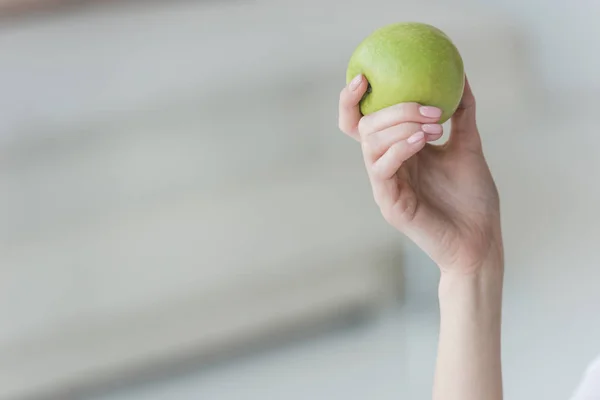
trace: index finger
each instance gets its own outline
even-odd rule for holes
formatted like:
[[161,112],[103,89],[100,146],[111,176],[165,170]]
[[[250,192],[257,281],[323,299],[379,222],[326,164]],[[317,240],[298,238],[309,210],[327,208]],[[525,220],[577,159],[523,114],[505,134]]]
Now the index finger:
[[360,138],[358,131],[358,125],[362,115],[359,104],[368,87],[368,83],[366,79],[363,75],[357,75],[341,92],[339,102],[339,121],[338,123],[340,130],[352,137],[359,142]]

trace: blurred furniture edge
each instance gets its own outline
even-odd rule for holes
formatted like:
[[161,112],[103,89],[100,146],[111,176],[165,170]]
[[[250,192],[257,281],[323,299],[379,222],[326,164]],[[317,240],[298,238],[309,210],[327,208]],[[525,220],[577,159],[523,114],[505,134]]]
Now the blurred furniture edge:
[[[213,202],[214,193],[183,192],[172,201],[161,202],[122,214],[104,214],[101,223],[73,230],[62,228],[55,238],[42,237],[17,242],[18,250],[8,251],[3,261],[14,270],[37,270],[41,267],[52,268],[56,274],[67,274],[64,269],[76,259],[82,261],[72,269],[75,292],[61,295],[73,302],[73,315],[61,317],[59,310],[37,310],[46,318],[47,326],[5,342],[0,350],[0,398],[20,398],[27,395],[54,395],[64,399],[64,392],[83,386],[92,386],[154,368],[154,364],[190,357],[202,362],[253,342],[262,342],[292,331],[301,331],[317,324],[336,323],[350,314],[361,313],[374,308],[388,297],[398,294],[400,258],[398,235],[392,234],[377,216],[368,192],[355,190],[362,171],[347,164],[306,166],[303,171],[285,173],[286,181],[273,181],[240,191],[224,192]],[[58,311],[55,321],[47,317]],[[7,313],[4,326],[11,321]]]
[[[119,385],[146,373],[160,372],[163,365],[170,366],[192,362],[196,364],[224,357],[255,345],[261,346],[272,339],[278,341],[285,336],[300,337],[316,325],[329,326],[342,322],[344,318],[356,316],[373,309],[381,300],[384,274],[373,273],[374,261],[378,254],[353,253],[346,260],[347,264],[337,268],[325,267],[307,277],[300,267],[295,275],[281,280],[274,279],[260,284],[228,288],[210,295],[191,296],[185,301],[159,305],[137,313],[69,326],[30,341],[17,342],[2,352],[2,398],[66,398],[77,393],[98,389],[102,384]],[[341,260],[324,259],[334,265]],[[301,260],[290,260],[301,267]]]
[[[83,92],[70,120],[74,126],[92,125],[77,138],[60,133],[55,137],[32,134],[10,137],[0,173],[12,197],[2,203],[3,266],[15,277],[0,298],[0,399],[42,398],[49,393],[68,394],[71,388],[102,383],[196,353],[199,359],[283,333],[375,307],[398,288],[398,237],[381,221],[373,202],[353,144],[336,135],[332,117],[347,55],[366,32],[399,16],[422,21],[425,14],[454,38],[462,52],[484,113],[493,116],[497,107],[517,107],[525,102],[526,89],[520,38],[511,23],[476,11],[421,4],[379,1],[379,15],[366,15],[360,1],[349,1],[343,8],[310,0],[297,6],[294,14],[285,5],[265,2],[235,6],[226,4],[205,9],[191,3],[171,13],[166,7],[141,17],[137,31],[173,35],[175,25],[185,32],[175,50],[191,60],[189,65],[177,65],[169,74],[163,64],[159,81],[151,74],[139,74],[151,56],[161,60],[160,46],[152,44],[131,57],[121,71],[111,71],[112,76],[125,76],[117,92],[104,91],[106,103],[89,107],[88,98],[102,87]],[[244,88],[264,98],[240,97],[248,102],[246,113],[233,117],[212,108],[213,117],[193,115],[194,105],[187,105],[189,111],[162,122],[160,115],[173,113],[169,100],[151,114],[131,108],[141,100],[130,93],[168,98],[172,83],[201,90],[208,95],[223,87]],[[93,30],[95,16],[82,15],[63,30],[40,28],[39,34],[28,32],[3,57],[24,57],[20,49],[68,42]],[[109,57],[123,57],[118,48],[84,48],[85,55],[61,65],[61,51],[71,55],[71,47],[57,48],[55,60],[39,60],[77,75],[78,71],[97,68]],[[214,40],[223,40],[225,48],[236,42],[248,64],[239,74],[231,75],[231,59],[222,56]],[[108,20],[120,43],[128,43],[129,16],[103,14],[97,24],[105,27]],[[93,203],[99,220],[85,225],[70,224],[69,218],[87,213],[77,209],[82,199]],[[236,119],[255,128],[238,137],[235,149],[223,140],[221,127],[235,128]],[[208,196],[193,187],[212,176],[234,184],[223,191],[212,189]],[[270,125],[285,126],[294,120],[290,135],[268,131],[259,107],[275,109]],[[270,38],[269,29],[285,29],[295,18],[304,21],[299,32]],[[208,154],[231,151],[237,163],[231,172]],[[132,111],[108,123],[101,122],[110,106]],[[236,189],[232,174],[263,177]],[[264,160],[250,158],[246,149],[265,149]],[[269,204],[279,203],[299,212],[291,216]],[[320,16],[310,14],[311,2],[319,5]],[[140,199],[163,198],[138,207]],[[300,80],[280,86],[290,74]],[[356,31],[354,21],[360,21],[364,30]],[[202,58],[191,51],[201,45]],[[127,195],[110,198],[116,189]],[[339,46],[344,52],[331,52],[331,46]],[[24,321],[19,329],[13,326],[18,318]],[[266,63],[260,57],[277,54]],[[188,173],[205,168],[204,175]],[[329,80],[341,70],[339,81]],[[266,31],[252,30],[253,26],[266,27]],[[300,98],[286,100],[291,92]],[[230,36],[220,36],[231,26]],[[298,51],[282,53],[289,46]],[[132,103],[118,104],[123,97]]]
[[62,11],[71,6],[85,4],[85,3],[96,2],[96,0],[0,0],[0,18],[12,18],[26,16],[42,12],[57,12]]
[[129,2],[132,0],[0,0],[0,18],[11,18],[25,16],[40,13],[49,13],[47,12],[55,13],[70,10],[75,6],[96,5],[112,5],[125,2]]

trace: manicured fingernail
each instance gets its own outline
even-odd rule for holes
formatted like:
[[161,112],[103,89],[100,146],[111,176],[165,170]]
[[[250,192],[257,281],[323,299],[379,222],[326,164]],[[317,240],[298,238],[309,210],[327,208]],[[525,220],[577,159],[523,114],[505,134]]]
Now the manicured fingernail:
[[419,108],[419,111],[423,116],[431,118],[440,118],[442,114],[442,110],[438,108],[429,106],[423,106]]
[[425,133],[430,134],[441,134],[443,131],[442,125],[438,124],[422,124],[422,129]]
[[425,135],[424,132],[421,131],[414,134],[407,139],[407,141],[409,144],[413,144],[423,140]]
[[360,74],[353,78],[349,85],[349,89],[352,91],[354,91],[358,88],[362,81],[362,74]]

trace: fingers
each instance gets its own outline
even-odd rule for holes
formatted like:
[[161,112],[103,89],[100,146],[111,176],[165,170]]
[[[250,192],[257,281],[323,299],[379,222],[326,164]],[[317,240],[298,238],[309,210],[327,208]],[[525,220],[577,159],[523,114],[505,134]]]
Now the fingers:
[[365,156],[368,160],[373,162],[381,157],[390,147],[396,143],[407,139],[414,134],[418,132],[424,132],[426,141],[434,141],[439,139],[443,133],[443,129],[442,125],[436,124],[423,124],[412,122],[407,122],[387,128],[381,131],[368,135],[362,137],[363,149],[365,152]]
[[[364,117],[360,111],[360,102],[368,87],[368,83],[364,75],[358,75],[340,92],[339,107],[339,119],[338,123],[340,130],[360,142],[362,136],[373,134],[404,123],[411,123],[435,126],[443,111],[435,107],[425,106],[415,103],[402,103],[384,109]],[[437,132],[437,127],[430,133],[425,126],[424,131],[427,135],[427,140],[436,140],[441,137],[442,131]],[[401,133],[396,130],[396,135],[392,139],[396,139]]]
[[359,130],[365,163],[372,177],[381,180],[391,179],[404,162],[424,147],[427,141],[433,141],[439,139],[443,132],[442,126],[436,122],[442,114],[441,110],[434,107],[422,106],[416,103],[402,103],[360,118],[358,130]]
[[413,122],[425,124],[432,124],[437,122],[442,115],[442,111],[438,108],[427,106],[422,106],[417,103],[402,103],[381,110],[372,114],[363,117],[360,121],[358,129],[362,135],[367,135],[390,127],[396,125],[407,122]]
[[[431,107],[424,107],[415,103],[406,103],[393,106],[363,117],[359,120],[358,129],[365,163],[371,184],[374,198],[386,220],[392,225],[418,243],[426,244],[430,228],[438,226],[430,209],[420,201],[411,183],[407,168],[402,168],[404,163],[424,148],[428,142],[437,140],[443,135],[443,126],[437,123],[442,114],[441,110]],[[421,230],[425,227],[425,235]]]
[[424,147],[426,143],[424,132],[418,131],[413,134],[404,140],[400,140],[392,144],[383,155],[373,162],[370,166],[370,174],[374,180],[384,181],[393,178],[404,162]]
[[360,140],[358,129],[359,122],[362,117],[360,110],[359,104],[368,87],[368,83],[365,77],[361,75],[357,75],[341,92],[339,102],[339,119],[338,124],[341,131],[352,137],[356,140]]

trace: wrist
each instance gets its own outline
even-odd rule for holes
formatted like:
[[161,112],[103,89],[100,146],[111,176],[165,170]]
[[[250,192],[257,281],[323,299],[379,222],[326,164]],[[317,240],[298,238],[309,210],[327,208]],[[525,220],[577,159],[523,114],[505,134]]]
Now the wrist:
[[442,265],[438,266],[441,272],[440,277],[441,280],[448,279],[458,279],[462,278],[467,279],[476,277],[480,279],[493,280],[497,280],[499,276],[502,276],[504,271],[504,259],[503,250],[499,249],[490,253],[480,261],[475,264],[469,266],[455,265],[446,266]]
[[472,255],[468,256],[463,255],[456,257],[452,262],[443,264],[441,262],[438,266],[443,276],[448,275],[468,275],[477,274],[484,270],[503,270],[504,266],[504,249],[502,240],[499,234],[499,239],[486,241],[486,248],[478,251],[470,251]]
[[482,312],[486,314],[490,317],[500,317],[500,312],[502,305],[502,299],[504,268],[502,259],[496,259],[488,261],[475,270],[468,272],[444,271],[441,275],[439,285],[439,297],[441,310],[451,310],[455,307],[460,307],[463,311]]

